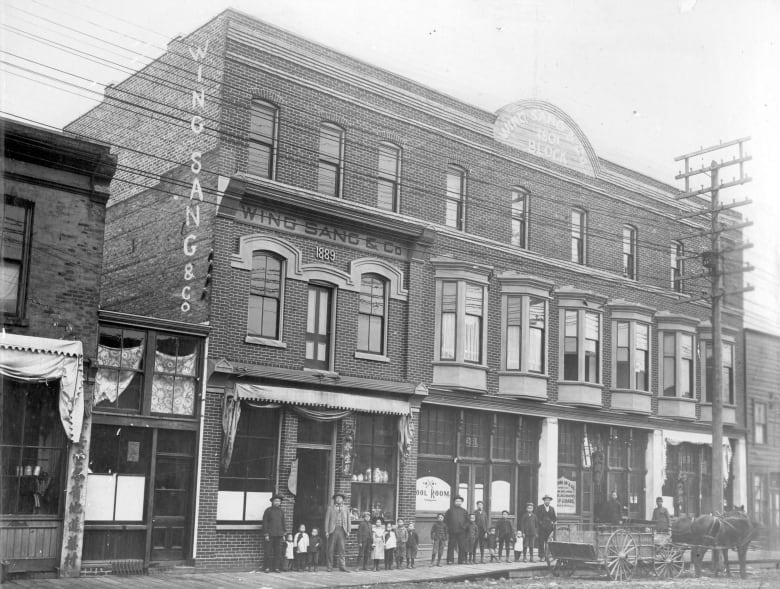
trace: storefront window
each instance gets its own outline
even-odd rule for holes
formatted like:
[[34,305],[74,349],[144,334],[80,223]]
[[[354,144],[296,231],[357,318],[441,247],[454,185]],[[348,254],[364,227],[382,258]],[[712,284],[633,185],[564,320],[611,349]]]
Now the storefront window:
[[353,513],[359,515],[367,511],[371,513],[372,518],[395,519],[395,505],[398,416],[381,415],[358,415],[356,427],[354,466],[353,470],[351,499]]
[[0,382],[0,514],[7,515],[38,514],[59,514],[63,464],[66,441],[58,412],[59,381],[44,383],[28,383],[3,378]]
[[492,475],[490,489],[490,511],[495,514],[498,514],[505,510],[511,513],[515,513],[513,502],[513,490],[514,484],[513,468],[508,465],[495,465],[492,470]]
[[455,436],[457,429],[457,422],[458,410],[442,407],[427,407],[420,415],[420,438],[419,453],[424,454],[450,456],[455,456]]
[[459,456],[474,458],[488,458],[489,442],[491,429],[492,414],[485,412],[470,412],[466,411],[463,416],[463,434],[460,438]]
[[675,515],[698,515],[705,512],[704,507],[709,505],[711,499],[710,495],[708,466],[711,462],[711,446],[686,443],[682,443],[677,445],[667,444],[666,451],[666,478],[662,494],[673,496]]

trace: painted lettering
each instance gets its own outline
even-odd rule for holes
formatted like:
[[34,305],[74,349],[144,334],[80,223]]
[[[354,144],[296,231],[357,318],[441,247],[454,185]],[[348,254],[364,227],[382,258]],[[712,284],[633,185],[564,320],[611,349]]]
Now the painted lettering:
[[192,90],[192,109],[199,108],[204,108],[205,104],[205,94],[204,89],[201,88],[199,91],[195,89]]
[[194,277],[194,267],[192,263],[188,262],[185,266],[184,278],[188,281],[192,280]]
[[204,119],[199,115],[193,115],[191,122],[191,128],[194,133],[198,136],[204,129]]
[[194,234],[190,234],[185,237],[183,245],[183,251],[186,256],[193,256],[197,250],[197,246],[191,243],[197,238]]
[[201,47],[197,47],[194,51],[190,45],[189,50],[191,55],[196,62],[206,57],[208,49],[209,41],[207,39],[205,45]]
[[199,151],[193,151],[191,157],[192,164],[191,165],[191,170],[193,174],[199,174],[202,168],[201,158],[203,154]]
[[191,296],[190,297],[191,286],[187,285],[185,285],[182,289],[181,298],[186,301],[190,300]]
[[199,179],[197,177],[193,179],[190,195],[190,200],[191,202],[196,195],[200,201],[203,201],[203,195]]
[[186,206],[186,212],[187,226],[190,226],[190,219],[192,222],[196,227],[200,227],[200,208],[197,203],[194,207]]

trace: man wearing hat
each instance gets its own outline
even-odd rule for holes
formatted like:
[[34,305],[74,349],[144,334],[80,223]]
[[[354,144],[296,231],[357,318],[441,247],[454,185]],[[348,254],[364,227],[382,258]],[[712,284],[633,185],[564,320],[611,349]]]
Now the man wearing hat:
[[468,512],[462,507],[463,499],[460,495],[454,498],[454,505],[445,513],[444,520],[449,532],[449,539],[447,549],[447,564],[453,564],[454,560],[454,552],[456,545],[458,552],[458,564],[464,564],[466,560],[467,547],[466,546],[466,527],[469,522]]
[[557,518],[555,510],[551,505],[552,497],[548,494],[543,495],[543,504],[538,506],[537,511],[537,517],[539,528],[539,544],[538,553],[540,561],[545,558],[547,542],[551,534],[554,529]]
[[274,494],[271,498],[272,505],[266,509],[263,515],[263,527],[265,538],[265,572],[269,572],[271,569],[275,572],[280,572],[281,550],[282,541],[284,537],[286,529],[286,524],[285,515],[281,507],[282,496],[278,494]]
[[351,527],[351,515],[348,506],[344,505],[344,495],[338,492],[333,495],[334,503],[327,509],[325,520],[325,531],[327,543],[327,570],[331,572],[333,565],[334,557],[338,559],[338,569],[344,572],[349,572],[346,567],[345,550],[346,540]]

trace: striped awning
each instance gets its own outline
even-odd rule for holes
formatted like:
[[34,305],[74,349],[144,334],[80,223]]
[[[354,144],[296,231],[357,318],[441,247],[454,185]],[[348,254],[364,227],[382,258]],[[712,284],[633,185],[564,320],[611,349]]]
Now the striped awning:
[[317,406],[368,413],[399,415],[406,415],[410,413],[410,405],[408,400],[394,399],[383,397],[329,391],[260,385],[256,384],[236,383],[233,395],[239,399],[270,402],[306,406]]

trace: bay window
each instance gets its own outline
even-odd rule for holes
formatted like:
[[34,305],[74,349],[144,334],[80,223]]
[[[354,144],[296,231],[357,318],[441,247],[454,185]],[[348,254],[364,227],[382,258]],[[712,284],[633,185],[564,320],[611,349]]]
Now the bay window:
[[563,380],[600,383],[600,323],[601,317],[599,313],[582,310],[568,310],[563,310],[564,316],[564,343]]
[[694,377],[693,362],[694,338],[693,334],[670,332],[662,332],[661,336],[663,357],[662,370],[663,396],[693,398],[694,394]]

